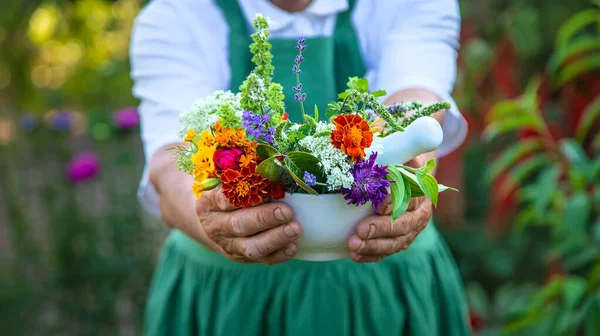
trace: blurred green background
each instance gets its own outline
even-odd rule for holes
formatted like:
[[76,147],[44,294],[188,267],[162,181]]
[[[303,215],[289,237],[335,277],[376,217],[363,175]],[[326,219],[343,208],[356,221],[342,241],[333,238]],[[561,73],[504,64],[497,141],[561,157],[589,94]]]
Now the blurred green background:
[[[469,123],[470,133],[463,147],[441,160],[438,178],[443,184],[456,186],[461,193],[442,194],[435,216],[456,259],[467,289],[473,329],[480,335],[514,334],[531,335],[600,335],[600,139],[598,127],[600,123],[600,3],[587,0],[461,0],[463,20],[459,69],[454,97]],[[144,214],[136,201],[136,191],[143,167],[143,156],[129,74],[128,47],[132,23],[145,2],[140,0],[86,0],[76,1],[2,0],[0,14],[0,328],[2,335],[124,335],[139,334],[145,300],[156,257],[168,228]]]

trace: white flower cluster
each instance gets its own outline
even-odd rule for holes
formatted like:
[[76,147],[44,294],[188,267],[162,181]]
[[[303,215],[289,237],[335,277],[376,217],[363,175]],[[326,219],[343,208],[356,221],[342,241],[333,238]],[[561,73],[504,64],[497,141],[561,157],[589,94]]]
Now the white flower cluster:
[[184,137],[186,133],[190,128],[194,129],[196,133],[200,133],[205,130],[210,128],[218,121],[219,117],[216,113],[219,106],[224,103],[229,103],[239,116],[241,116],[243,111],[240,105],[240,94],[233,94],[232,92],[219,90],[214,93],[213,95],[201,98],[194,103],[190,109],[180,114],[179,118],[180,126],[180,136]]
[[319,121],[316,126],[316,133],[320,133],[326,131],[330,131],[334,129],[335,127],[335,125],[329,122],[327,122]]
[[348,161],[347,155],[346,155],[340,150],[332,145],[329,137],[319,137],[307,136],[299,141],[299,144],[320,160],[320,167],[326,175],[328,188],[329,191],[339,191],[342,187],[349,188],[354,181],[354,179],[350,172],[351,165]]

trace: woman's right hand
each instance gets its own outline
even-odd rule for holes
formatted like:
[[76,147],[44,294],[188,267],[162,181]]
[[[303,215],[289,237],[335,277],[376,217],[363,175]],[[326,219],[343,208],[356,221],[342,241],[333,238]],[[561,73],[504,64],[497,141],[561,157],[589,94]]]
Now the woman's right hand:
[[231,260],[242,263],[261,263],[272,265],[287,261],[293,257],[297,251],[296,239],[301,235],[302,229],[299,223],[293,220],[293,211],[287,204],[280,202],[266,203],[246,209],[239,209],[230,204],[228,199],[222,194],[220,186],[210,191],[204,192],[201,198],[196,201],[196,213],[207,237],[219,247],[222,254]]

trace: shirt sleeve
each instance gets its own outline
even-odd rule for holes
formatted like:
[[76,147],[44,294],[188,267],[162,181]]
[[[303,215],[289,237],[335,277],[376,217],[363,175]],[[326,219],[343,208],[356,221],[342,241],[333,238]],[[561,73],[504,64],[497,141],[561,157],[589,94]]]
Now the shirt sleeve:
[[154,0],[138,16],[135,23],[130,44],[131,76],[134,82],[133,95],[140,100],[139,111],[141,119],[141,134],[146,162],[143,175],[138,192],[138,198],[143,208],[152,214],[159,216],[158,197],[148,178],[148,164],[153,154],[165,145],[181,141],[178,134],[179,126],[178,117],[181,112],[189,108],[195,100],[225,87],[229,79],[229,69],[226,65],[227,56],[222,41],[226,41],[227,28],[220,12],[210,1],[197,0],[195,6],[202,5],[202,19],[188,17],[193,2],[185,0]]
[[459,47],[460,19],[459,7],[456,0],[440,0],[434,1],[412,0],[393,2],[398,9],[394,11],[387,10],[383,14],[391,20],[388,25],[387,34],[382,40],[382,50],[375,77],[377,82],[373,87],[384,88],[390,95],[403,89],[416,88],[427,89],[452,105],[451,109],[446,112],[443,125],[444,139],[439,149],[439,155],[443,156],[458,147],[465,139],[467,132],[467,124],[451,96],[456,76],[457,51]]

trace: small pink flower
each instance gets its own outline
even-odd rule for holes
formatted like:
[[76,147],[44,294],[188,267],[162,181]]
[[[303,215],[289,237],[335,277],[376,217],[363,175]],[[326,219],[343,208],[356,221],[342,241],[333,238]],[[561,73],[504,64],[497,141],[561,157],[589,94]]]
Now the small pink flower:
[[223,148],[216,150],[213,156],[213,160],[216,167],[218,171],[222,171],[227,169],[238,170],[239,166],[240,159],[243,153],[239,148],[232,147],[230,148]]
[[139,115],[136,108],[132,107],[131,108],[127,108],[116,111],[113,116],[113,122],[117,128],[125,130],[134,128],[138,126],[139,122]]
[[98,175],[100,171],[101,165],[99,158],[93,153],[85,153],[78,156],[68,164],[67,169],[67,176],[70,181],[75,184],[81,183],[90,180],[94,178]]

